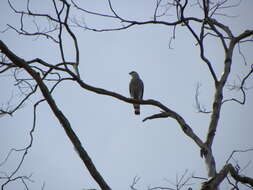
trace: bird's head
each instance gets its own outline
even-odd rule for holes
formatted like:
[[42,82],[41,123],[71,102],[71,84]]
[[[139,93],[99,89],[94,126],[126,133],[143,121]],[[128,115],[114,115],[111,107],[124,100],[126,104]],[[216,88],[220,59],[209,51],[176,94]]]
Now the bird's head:
[[133,77],[139,77],[138,73],[136,71],[132,71],[128,74],[131,75]]

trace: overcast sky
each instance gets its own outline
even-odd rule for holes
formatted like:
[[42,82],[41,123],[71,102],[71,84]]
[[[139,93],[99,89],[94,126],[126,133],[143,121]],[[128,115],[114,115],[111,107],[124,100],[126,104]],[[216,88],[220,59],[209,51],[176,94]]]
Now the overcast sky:
[[[143,122],[142,119],[156,113],[160,113],[159,109],[149,106],[141,106],[141,116],[135,116],[132,105],[109,97],[95,94],[80,88],[71,82],[65,82],[58,86],[53,95],[59,107],[69,120],[73,128],[98,169],[112,189],[128,190],[135,176],[142,177],[136,187],[144,190],[149,186],[167,186],[173,188],[176,181],[176,176],[181,176],[187,169],[189,177],[192,173],[196,176],[206,177],[206,171],[204,161],[199,155],[199,149],[194,142],[185,135],[177,123],[172,119],[159,119]],[[81,78],[88,84],[114,91],[125,96],[129,96],[128,86],[130,79],[129,72],[133,70],[138,72],[144,83],[144,99],[156,99],[181,115],[201,139],[205,140],[211,115],[197,113],[195,105],[195,95],[197,83],[201,83],[200,92],[200,102],[207,110],[211,109],[214,92],[213,82],[207,67],[199,57],[199,51],[193,38],[185,27],[178,27],[176,31],[176,38],[172,43],[173,50],[169,48],[169,41],[174,28],[158,25],[134,26],[123,31],[97,33],[81,29],[74,29],[80,48],[80,70]],[[79,158],[61,126],[46,103],[42,103],[38,108],[38,118],[34,136],[34,142],[18,175],[32,175],[33,183],[29,183],[30,189],[40,189],[45,182],[45,189],[71,189],[80,190],[84,188],[99,188],[96,184]],[[247,100],[244,106],[234,103],[227,103],[222,107],[221,116],[213,147],[213,151],[216,161],[218,171],[224,166],[225,162],[233,150],[253,148],[252,136],[253,132],[253,89],[247,91]],[[42,98],[38,92],[18,111],[11,117],[7,116],[0,118],[1,131],[0,136],[0,162],[3,161],[11,148],[21,148],[29,143],[29,132],[32,127],[32,104]],[[16,34],[13,30],[9,30],[4,33],[0,33],[0,39],[19,56],[27,60],[38,57],[53,64],[61,62],[59,50],[55,44],[44,38],[26,37]],[[226,13],[235,17],[216,17],[232,28],[235,35],[253,27],[253,1],[247,0],[241,2],[240,6],[230,10],[225,9]],[[152,18],[155,4],[150,0],[139,0],[117,1],[113,0],[113,5],[124,18],[143,20]],[[245,65],[236,48],[231,75],[228,81],[229,84],[239,83],[241,78],[247,74],[253,61],[252,46],[244,45],[242,49],[249,65]],[[0,77],[0,105],[4,105],[13,96],[11,103],[13,106],[22,96],[18,90],[10,73]],[[208,55],[218,76],[222,74],[224,55],[216,40],[211,39],[205,44],[208,51]],[[11,11],[6,0],[2,0],[0,8],[0,30],[5,30],[7,23],[19,28],[19,17]],[[83,18],[89,27],[104,28],[118,25],[116,23],[97,17],[86,15],[82,16],[73,9],[72,13],[80,22]],[[84,1],[83,6],[90,10],[108,13],[109,9],[106,1]],[[11,173],[17,165],[20,154],[14,153],[5,164],[0,168],[0,172]],[[52,2],[48,0],[42,3],[38,1],[32,1],[31,7],[38,12],[52,13]],[[69,38],[65,36],[64,41],[65,53],[68,61],[74,61],[74,52],[73,45]],[[240,165],[243,167],[253,160],[253,152],[236,155]],[[239,91],[233,91],[225,90],[225,98],[237,97],[241,98]],[[244,171],[245,175],[253,176],[253,165],[251,163]],[[17,8],[24,9],[26,0],[13,2]],[[20,183],[12,183],[5,189],[22,189]],[[253,76],[246,82],[247,87],[253,87]],[[29,30],[34,28],[32,21],[26,21],[31,24],[24,26]],[[197,187],[203,181],[193,180]]]

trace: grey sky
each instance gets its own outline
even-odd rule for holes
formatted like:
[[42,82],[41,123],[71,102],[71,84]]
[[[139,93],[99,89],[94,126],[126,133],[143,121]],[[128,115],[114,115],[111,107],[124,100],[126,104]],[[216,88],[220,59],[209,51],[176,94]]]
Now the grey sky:
[[[70,121],[74,130],[87,150],[99,171],[113,189],[128,189],[135,175],[142,177],[137,186],[144,190],[149,185],[155,186],[160,185],[173,187],[166,179],[175,182],[176,175],[180,176],[187,169],[196,176],[207,177],[204,162],[199,155],[199,149],[192,140],[185,136],[176,122],[172,119],[160,119],[142,122],[145,117],[161,111],[150,106],[141,106],[141,116],[134,115],[132,105],[117,100],[110,97],[95,94],[79,88],[79,86],[70,82],[63,82],[56,90],[53,95],[60,108]],[[210,110],[213,96],[213,82],[207,67],[199,57],[199,51],[190,33],[183,27],[176,28],[176,40],[172,42],[173,49],[169,49],[169,42],[173,28],[157,25],[136,26],[123,31],[98,33],[75,29],[80,48],[80,70],[81,78],[89,84],[116,92],[129,97],[128,86],[130,79],[129,72],[133,70],[138,72],[144,83],[144,99],[156,99],[182,115],[200,138],[204,139],[206,134],[210,116],[197,113],[194,97],[197,83],[201,82],[200,95],[201,104]],[[44,103],[38,107],[38,119],[34,137],[34,143],[19,173],[21,175],[31,175],[34,182],[28,185],[33,189],[40,189],[43,183],[46,183],[45,189],[67,189],[98,188],[75,152],[63,129],[50,110],[48,105]],[[218,172],[232,151],[236,149],[242,149],[253,148],[252,134],[253,112],[253,90],[248,90],[247,95],[247,101],[245,106],[233,103],[228,103],[223,106],[220,121],[213,148]],[[29,142],[29,131],[32,126],[32,103],[38,100],[42,97],[34,96],[12,117],[7,116],[0,118],[1,131],[0,136],[0,162],[4,159],[10,148],[21,148]],[[19,56],[27,60],[39,57],[51,63],[61,62],[58,48],[50,41],[43,38],[33,38],[19,36],[12,29],[0,34],[0,38]],[[127,2],[122,0],[116,2],[112,1],[115,8],[124,17],[134,19],[151,19],[153,14],[154,2],[145,0]],[[220,18],[238,34],[247,28],[252,29],[253,24],[252,13],[253,1],[243,1],[239,7],[227,10],[229,14],[239,16],[234,18]],[[219,77],[223,68],[223,55],[215,40],[211,39],[207,44],[208,54]],[[12,77],[6,76],[0,79],[1,90],[0,97],[0,104],[5,103],[13,93],[14,101],[21,95],[17,89],[11,85],[13,81]],[[5,29],[8,23],[18,27],[19,19],[10,9],[5,0],[0,5],[0,30]],[[228,82],[231,84],[248,73],[250,65],[245,66],[236,48],[231,76]],[[100,27],[112,26],[116,24],[97,17],[86,16],[85,20],[90,27]],[[91,10],[108,11],[106,1],[88,1],[84,3]],[[17,163],[18,154],[14,153],[7,162],[0,170],[9,173],[13,170]],[[65,48],[68,62],[74,60],[72,42],[66,37],[65,42]],[[244,167],[253,157],[253,152],[238,155],[239,163]],[[48,11],[51,1],[45,1],[40,6],[36,0],[34,6],[36,11]],[[249,64],[253,63],[252,47],[242,46],[247,60]],[[226,90],[225,97],[240,96],[240,92],[233,92]],[[252,163],[245,171],[246,175],[253,176],[253,168]],[[14,183],[5,189],[17,189],[20,184]],[[25,1],[16,1],[15,6],[22,7]],[[253,87],[252,78],[247,83],[248,87]],[[199,183],[203,181],[193,181]]]

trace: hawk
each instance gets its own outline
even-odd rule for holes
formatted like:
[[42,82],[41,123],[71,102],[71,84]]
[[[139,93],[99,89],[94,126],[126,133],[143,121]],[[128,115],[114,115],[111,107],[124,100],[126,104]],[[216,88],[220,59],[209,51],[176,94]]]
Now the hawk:
[[[138,100],[142,100],[143,96],[144,89],[144,85],[137,72],[133,71],[129,73],[132,77],[131,82],[130,80],[129,88],[130,94],[132,98]],[[133,104],[135,114],[138,115],[140,114],[140,105],[138,104]]]

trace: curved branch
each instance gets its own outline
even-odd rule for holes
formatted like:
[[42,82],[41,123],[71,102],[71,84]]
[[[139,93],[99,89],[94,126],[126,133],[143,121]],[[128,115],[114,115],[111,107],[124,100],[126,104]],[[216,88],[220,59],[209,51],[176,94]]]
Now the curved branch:
[[[205,144],[207,145],[209,151],[205,154],[203,154],[207,157],[209,152],[209,155],[211,155],[210,153],[216,132],[217,127],[220,116],[221,109],[223,97],[223,90],[229,76],[231,70],[233,51],[235,46],[239,41],[252,35],[253,35],[253,31],[246,31],[243,33],[236,38],[232,38],[229,44],[227,51],[225,52],[224,69],[223,73],[220,79],[216,84],[216,89],[213,104],[213,110],[211,116],[211,120],[209,126]],[[212,177],[214,176],[216,172],[214,159],[213,162],[210,162],[209,163],[210,174],[212,174],[208,176]],[[213,167],[211,167],[212,163],[213,163]]]
[[[4,45],[2,41],[0,41],[0,47],[2,50],[9,58],[11,60],[19,66],[24,68],[36,81],[48,103],[53,111],[55,115],[61,123],[67,134],[72,142],[79,153],[80,157],[82,158],[94,179],[103,187],[109,188],[95,168],[87,153],[83,148],[78,138],[72,129],[70,124],[67,119],[63,114],[58,108],[53,99],[48,89],[43,82],[38,74],[33,71],[26,62],[15,55]],[[89,85],[85,83],[78,77],[72,72],[68,70],[65,70],[73,77],[72,81],[73,80],[77,81],[80,86],[85,89],[99,94],[106,95],[113,97],[128,103],[137,103],[145,105],[152,105],[160,108],[165,112],[167,117],[170,117],[176,120],[185,134],[191,138],[201,149],[207,148],[200,138],[195,134],[191,128],[179,114],[172,110],[167,107],[158,101],[150,99],[148,100],[137,100],[123,96],[114,92],[106,90],[101,88],[97,88]]]
[[30,33],[32,32],[28,32],[23,29],[21,31],[18,29],[8,24],[7,25],[8,27],[16,32],[17,34],[27,36],[43,36],[48,39],[51,39],[53,42],[58,43],[60,42],[58,41],[54,38],[54,37],[49,34],[50,33],[51,33],[57,30],[58,28],[56,27],[50,30],[41,32],[39,30],[36,32]]
[[[77,39],[75,35],[70,28],[68,24],[69,14],[70,9],[70,5],[65,1],[61,1],[65,4],[66,4],[67,10],[66,9],[66,14],[64,22],[64,25],[67,31],[73,40],[74,41],[74,45],[76,54],[76,59],[75,57],[77,67],[79,64],[79,50],[78,43]],[[78,77],[80,77],[79,74],[79,72],[77,68],[77,73]]]
[[29,179],[29,177],[25,176],[20,176],[13,178],[15,174],[19,171],[22,165],[29,150],[32,147],[34,138],[33,136],[34,130],[35,132],[36,122],[36,111],[37,107],[40,103],[44,101],[44,99],[42,99],[34,104],[33,109],[33,121],[32,128],[29,133],[30,137],[30,141],[28,145],[24,148],[20,149],[16,149],[12,148],[9,152],[7,156],[3,162],[0,165],[1,166],[7,161],[13,151],[14,151],[18,152],[23,151],[23,153],[21,159],[18,164],[18,165],[12,173],[8,176],[6,176],[7,181],[2,184],[1,189],[5,189],[3,188],[9,183],[18,179],[21,179],[26,188],[28,189],[26,183],[22,180],[27,179]]
[[201,190],[213,190],[217,188],[220,184],[228,175],[230,173],[231,175],[235,180],[240,182],[244,184],[248,184],[253,187],[253,178],[248,177],[239,175],[238,173],[232,165],[233,164],[226,164],[216,176],[203,184]]
[[[109,5],[110,10],[112,11],[113,15],[110,15],[102,13],[90,11],[86,9],[82,8],[73,0],[71,0],[72,4],[79,10],[85,13],[87,13],[89,14],[103,17],[117,20],[121,23],[126,23],[127,25],[119,27],[113,28],[106,28],[101,29],[93,28],[86,26],[82,26],[81,24],[77,23],[76,22],[77,26],[90,30],[98,32],[115,31],[119,30],[123,30],[131,27],[135,25],[139,25],[156,24],[169,26],[173,26],[177,25],[184,24],[184,22],[194,21],[200,23],[202,23],[203,20],[195,17],[186,17],[182,19],[179,19],[175,21],[169,22],[168,21],[156,20],[157,16],[156,15],[155,19],[143,21],[131,20],[126,19],[121,17],[117,14],[115,10],[112,6],[111,0],[107,0]],[[176,7],[180,6],[181,11],[184,11],[185,8],[188,3],[188,1],[186,0],[184,4],[185,5],[181,5],[178,0],[177,2],[177,6],[173,5]],[[160,3],[162,2],[157,2]]]
[[3,53],[14,63],[18,66],[25,69],[36,81],[43,95],[50,107],[56,117],[61,124],[70,140],[74,146],[83,162],[87,168],[94,179],[99,185],[103,190],[109,190],[111,189],[97,170],[91,159],[86,151],[83,147],[79,139],[73,130],[68,120],[58,107],[55,102],[52,96],[51,95],[49,90],[41,78],[39,74],[34,71],[24,60],[17,56],[0,40],[0,48],[2,52]]
[[245,31],[236,37],[234,39],[234,43],[238,43],[239,41],[249,37],[252,36],[253,36],[253,30],[245,30]]
[[215,26],[212,21],[212,19],[208,19],[207,22],[211,28],[217,35],[222,43],[224,50],[225,51],[227,51],[227,46],[225,41],[225,37],[223,36],[221,32],[219,32]]
[[[231,69],[233,52],[235,45],[241,40],[253,35],[253,30],[246,30],[246,31],[239,35],[238,37],[232,38],[232,40],[231,40],[228,48],[225,55],[224,66],[224,71],[222,75],[220,80],[216,86],[216,91],[214,99],[213,107],[213,111],[211,117],[211,121],[209,126],[208,133],[206,140],[206,145],[207,143],[208,147],[211,147],[213,142],[216,131],[216,130],[218,123],[220,114],[223,97],[223,89],[226,83],[230,73]],[[252,73],[250,72],[248,76]],[[245,81],[247,79],[246,77]]]
[[111,11],[112,11],[116,18],[121,19],[119,20],[123,21],[126,19],[121,18],[116,12],[113,8],[111,2],[111,0],[108,0],[109,6]]
[[218,82],[218,81],[217,77],[211,63],[207,58],[205,55],[203,41],[205,22],[207,21],[203,20],[202,23],[200,37],[198,37],[198,36],[191,26],[190,25],[188,21],[187,20],[186,21],[184,17],[184,13],[182,10],[181,15],[183,23],[187,26],[188,29],[191,33],[199,45],[200,49],[200,56],[202,60],[206,63],[211,74],[215,83],[216,86]]
[[44,17],[57,23],[59,22],[59,21],[48,14],[39,14],[31,12],[30,8],[29,10],[28,8],[28,12],[22,11],[17,10],[12,4],[10,0],[8,0],[8,3],[10,7],[15,13],[23,15],[29,15],[39,17]]
[[242,105],[244,105],[246,101],[246,91],[245,93],[246,87],[245,89],[244,85],[246,81],[253,72],[253,68],[252,67],[248,74],[244,77],[240,85],[240,86],[234,88],[238,88],[242,93],[242,100],[239,100],[235,98],[227,99],[225,99],[222,103],[222,104],[226,102],[233,101],[238,103]]
[[[186,122],[179,114],[172,110],[167,107],[158,101],[150,99],[146,100],[137,100],[130,98],[128,98],[117,93],[100,88],[97,88],[89,85],[83,82],[80,78],[76,77],[73,73],[69,72],[69,74],[71,74],[73,78],[73,80],[76,80],[81,87],[85,89],[96,93],[99,94],[110,96],[125,102],[130,103],[136,103],[144,105],[152,105],[157,107],[163,110],[164,112],[159,116],[166,117],[170,117],[176,120],[185,134],[195,141],[198,146],[202,149],[206,149],[206,147],[205,145],[199,137],[195,134],[191,128]],[[147,119],[151,119],[151,117],[145,119],[142,121],[146,121]]]

